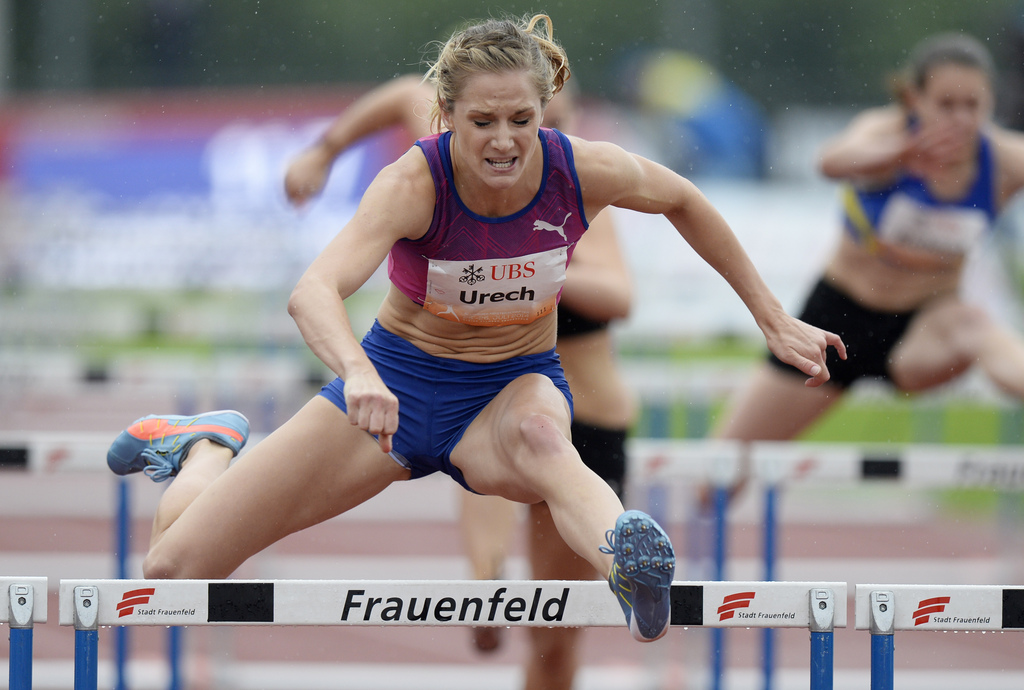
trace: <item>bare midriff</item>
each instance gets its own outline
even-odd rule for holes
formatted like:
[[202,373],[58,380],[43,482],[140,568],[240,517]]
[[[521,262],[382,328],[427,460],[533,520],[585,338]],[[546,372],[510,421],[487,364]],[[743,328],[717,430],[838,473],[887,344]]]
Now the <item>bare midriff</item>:
[[377,314],[377,320],[385,329],[403,338],[430,355],[481,363],[497,362],[514,357],[542,353],[555,347],[557,325],[554,311],[527,324],[515,324],[495,326],[471,326],[447,320],[431,314],[392,285]]

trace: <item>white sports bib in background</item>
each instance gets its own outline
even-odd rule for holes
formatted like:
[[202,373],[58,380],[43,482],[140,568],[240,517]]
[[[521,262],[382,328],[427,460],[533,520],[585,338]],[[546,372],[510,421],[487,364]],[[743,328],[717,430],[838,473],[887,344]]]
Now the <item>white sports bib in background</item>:
[[923,204],[905,195],[895,194],[889,201],[879,221],[878,228],[879,238],[883,241],[942,252],[967,253],[979,240],[988,225],[988,220],[984,212],[978,209],[958,207],[935,207]]

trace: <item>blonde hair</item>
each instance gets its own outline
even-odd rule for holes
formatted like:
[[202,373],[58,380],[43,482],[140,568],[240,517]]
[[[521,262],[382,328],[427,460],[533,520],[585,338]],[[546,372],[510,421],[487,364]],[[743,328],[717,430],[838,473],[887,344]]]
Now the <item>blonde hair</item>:
[[567,55],[562,47],[554,41],[552,22],[547,15],[537,14],[527,19],[492,19],[469,26],[453,34],[439,49],[437,59],[424,76],[434,84],[436,92],[430,115],[431,126],[436,132],[441,128],[442,112],[451,114],[455,101],[460,97],[467,78],[475,74],[514,71],[525,71],[529,73],[540,97],[542,108],[546,106],[552,96],[560,91],[570,75]]

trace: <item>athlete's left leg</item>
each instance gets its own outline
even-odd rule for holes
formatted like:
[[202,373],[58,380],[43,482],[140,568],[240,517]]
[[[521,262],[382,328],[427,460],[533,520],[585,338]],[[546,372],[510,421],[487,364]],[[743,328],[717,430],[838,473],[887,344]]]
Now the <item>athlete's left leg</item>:
[[479,491],[530,504],[546,501],[561,538],[601,574],[607,574],[635,640],[653,641],[664,635],[669,625],[670,604],[669,589],[676,565],[671,543],[664,531],[648,516],[637,511],[624,512],[616,493],[594,472],[585,466],[569,440],[569,408],[564,396],[545,375],[528,374],[511,381],[477,416],[451,454],[452,463],[461,470],[468,485]]
[[[514,532],[518,524],[522,506],[498,496],[486,496],[463,490],[460,507],[460,527],[473,578],[483,580],[498,579],[502,577]],[[489,652],[499,648],[503,627],[473,627],[473,642],[480,651]]]
[[613,527],[623,508],[617,496],[598,475],[585,466],[569,440],[570,416],[568,404],[563,395],[546,376],[529,374],[515,379],[491,401],[470,425],[452,453],[451,460],[462,472],[468,484],[478,492],[501,496],[511,500],[529,504],[546,501],[561,536],[574,551],[589,561],[598,572],[608,574],[612,564],[612,556],[599,552],[598,547],[605,543],[605,532]]
[[903,337],[892,352],[889,367],[891,379],[901,390],[914,391],[925,390],[954,379],[975,364],[979,365],[992,382],[1005,392],[1024,400],[1024,341],[1014,333],[995,322],[980,308],[965,303],[955,297],[949,297],[926,306],[915,316]]

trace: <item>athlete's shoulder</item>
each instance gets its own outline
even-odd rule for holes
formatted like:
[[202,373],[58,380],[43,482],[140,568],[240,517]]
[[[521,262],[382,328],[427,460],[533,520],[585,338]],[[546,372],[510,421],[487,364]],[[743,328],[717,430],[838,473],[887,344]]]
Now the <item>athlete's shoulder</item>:
[[[368,204],[384,217],[394,217],[396,213],[403,219],[399,232],[401,237],[412,238],[421,236],[429,227],[433,213],[436,196],[435,183],[426,160],[418,147],[412,147],[394,162],[384,167],[374,179],[364,194],[362,208]],[[400,199],[402,204],[395,204],[395,199]]]
[[618,168],[623,172],[623,166],[628,166],[634,160],[633,156],[620,146],[611,142],[596,140],[588,140],[570,135],[565,135],[571,146],[578,175],[582,176],[606,174],[611,174]]

